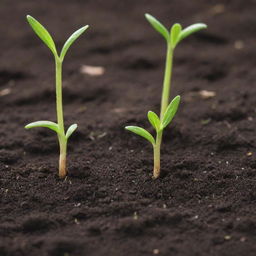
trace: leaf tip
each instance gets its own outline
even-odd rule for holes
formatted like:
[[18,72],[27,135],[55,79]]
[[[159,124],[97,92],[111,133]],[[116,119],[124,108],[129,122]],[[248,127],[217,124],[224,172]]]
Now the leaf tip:
[[151,20],[154,18],[151,14],[147,13],[145,13],[145,17],[150,23],[150,19]]
[[136,126],[125,126],[125,130],[132,132],[134,127]]
[[31,16],[29,15],[28,15],[26,15],[26,18],[29,23],[35,19]]
[[78,125],[75,123],[76,124],[72,124],[68,129],[65,136],[66,136],[66,140],[67,139],[73,134],[76,129],[77,129]]
[[31,124],[28,124],[23,127],[26,129],[30,129],[31,128]]
[[181,97],[182,96],[178,95],[173,99],[177,101],[178,101],[178,106],[180,103]]
[[149,110],[147,114],[148,120],[153,113],[154,115],[154,112],[150,110],[150,112]]
[[203,29],[207,29],[208,27],[208,25],[204,23],[201,24]]
[[82,33],[86,31],[90,26],[88,25],[86,25],[81,28],[82,32]]
[[182,27],[180,23],[174,23],[172,27],[179,26],[177,27]]
[[72,125],[74,132],[78,127],[78,125],[76,123]]

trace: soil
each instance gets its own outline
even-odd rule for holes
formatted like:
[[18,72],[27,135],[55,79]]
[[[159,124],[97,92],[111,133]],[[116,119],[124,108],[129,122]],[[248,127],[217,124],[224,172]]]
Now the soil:
[[[0,96],[0,256],[100,256],[135,255],[197,256],[206,255],[231,256],[256,255],[256,164],[255,123],[256,101],[255,73],[256,55],[255,46],[256,24],[256,2],[252,0],[195,1],[179,0],[131,0],[127,1],[109,0],[88,0],[36,1],[1,0],[0,7],[1,25]],[[152,148],[146,141],[124,130],[125,125],[140,125],[152,131],[146,117],[147,110],[159,112],[165,53],[165,42],[149,25],[142,15],[147,11],[169,26],[177,20],[185,26],[195,22],[206,22],[210,28],[185,40],[178,47],[175,53],[172,96],[180,94],[182,98],[180,109],[172,124],[164,133],[164,141],[162,147],[162,178],[152,181]],[[70,49],[64,63],[64,106],[66,127],[77,121],[79,128],[69,140],[68,159],[69,175],[64,181],[57,177],[58,157],[58,146],[55,134],[47,129],[24,130],[24,125],[31,121],[44,120],[56,120],[55,111],[54,67],[51,53],[39,40],[25,21],[25,14],[30,14],[42,22],[54,36],[59,48],[74,30],[85,24],[91,24],[90,28]],[[81,65],[103,66],[107,71],[101,76],[94,77],[80,73]],[[215,92],[216,96],[206,99],[199,95],[202,90]]]

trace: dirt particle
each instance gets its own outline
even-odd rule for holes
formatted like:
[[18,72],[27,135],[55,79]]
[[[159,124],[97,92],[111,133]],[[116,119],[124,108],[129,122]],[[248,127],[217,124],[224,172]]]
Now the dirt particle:
[[232,237],[229,235],[225,235],[224,238],[226,240],[230,240]]
[[93,66],[87,65],[83,65],[80,70],[81,73],[86,74],[90,76],[102,76],[105,72],[105,68],[100,66]]
[[158,249],[154,249],[153,252],[154,255],[158,255],[160,252],[160,250]]
[[240,40],[238,40],[234,42],[234,48],[238,50],[240,50],[244,48],[244,42]]

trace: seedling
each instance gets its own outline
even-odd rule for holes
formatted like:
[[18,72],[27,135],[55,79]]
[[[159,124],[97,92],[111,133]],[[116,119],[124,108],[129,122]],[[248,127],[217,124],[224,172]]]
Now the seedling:
[[28,15],[27,20],[30,25],[34,31],[38,36],[46,45],[51,51],[53,55],[55,60],[56,76],[56,103],[57,119],[57,123],[49,121],[41,121],[33,122],[25,126],[26,130],[27,129],[38,127],[45,127],[50,129],[56,132],[58,137],[59,145],[60,149],[59,164],[59,177],[64,178],[67,174],[66,164],[67,144],[69,138],[76,129],[78,124],[73,124],[68,128],[66,132],[64,126],[63,107],[62,100],[62,66],[64,58],[69,48],[80,35],[86,31],[89,26],[87,25],[81,28],[72,34],[65,43],[59,55],[56,48],[54,41],[49,33],[37,20],[32,17]]
[[149,132],[142,128],[137,126],[127,126],[124,128],[138,135],[143,137],[151,143],[153,147],[154,155],[154,161],[153,178],[158,178],[160,175],[160,153],[163,131],[172,121],[176,113],[179,106],[180,100],[180,96],[177,96],[169,103],[171,79],[172,75],[173,55],[174,51],[176,47],[183,39],[196,32],[203,29],[208,28],[204,23],[199,23],[189,26],[183,30],[180,24],[176,23],[172,26],[169,33],[167,28],[151,15],[149,14],[145,14],[146,18],[153,28],[163,36],[167,43],[167,47],[166,62],[162,93],[161,106],[160,117],[152,111],[148,111],[148,119],[151,124],[156,131],[156,138],[153,137]]

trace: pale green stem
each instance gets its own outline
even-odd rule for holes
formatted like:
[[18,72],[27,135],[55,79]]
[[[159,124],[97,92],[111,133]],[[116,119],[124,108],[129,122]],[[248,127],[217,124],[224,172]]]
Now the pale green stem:
[[162,120],[167,107],[168,107],[170,94],[171,82],[172,71],[173,53],[173,49],[170,43],[168,43],[167,53],[166,58],[166,62],[164,78],[162,94],[161,106],[160,119],[161,120]]
[[62,94],[62,61],[56,55],[55,59],[56,69],[56,101],[57,119],[59,130],[58,137],[60,149],[59,166],[59,175],[60,179],[65,177],[67,173],[66,166],[66,162],[67,144],[67,140],[65,136],[64,121],[63,113]]
[[154,161],[153,178],[157,179],[160,175],[160,149],[162,136],[162,132],[157,132],[156,140],[156,144],[153,146],[154,154]]
[[[168,107],[170,94],[171,82],[172,71],[173,53],[173,49],[170,43],[168,43],[166,59],[166,63],[165,70],[163,86],[162,95],[161,106],[160,119],[162,122],[165,111],[167,107]],[[154,150],[154,164],[153,177],[157,179],[160,175],[160,154],[161,144],[162,140],[163,130],[161,130],[157,132],[156,141],[156,143],[153,148]]]

